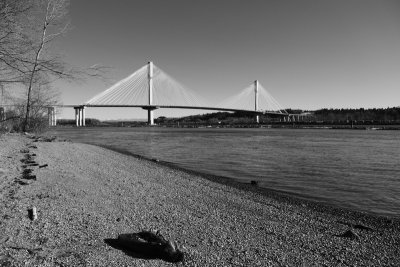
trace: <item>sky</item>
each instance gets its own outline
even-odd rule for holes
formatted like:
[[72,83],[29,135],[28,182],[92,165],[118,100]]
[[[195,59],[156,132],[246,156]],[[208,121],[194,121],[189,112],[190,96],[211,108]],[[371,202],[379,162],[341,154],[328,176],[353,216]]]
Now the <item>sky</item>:
[[[71,30],[52,48],[64,55],[64,60],[71,65],[84,68],[98,63],[110,67],[106,81],[89,79],[85,82],[75,83],[57,82],[57,89],[61,94],[62,104],[81,104],[151,61],[185,86],[210,101],[211,105],[239,92],[257,79],[283,107],[310,110],[322,108],[382,108],[400,106],[400,1],[377,0],[204,0],[71,0],[69,15]],[[86,116],[101,119],[146,118],[146,111],[139,109],[88,108]],[[157,110],[154,117],[186,115],[182,110]],[[74,114],[72,108],[62,110],[61,117],[72,118]]]

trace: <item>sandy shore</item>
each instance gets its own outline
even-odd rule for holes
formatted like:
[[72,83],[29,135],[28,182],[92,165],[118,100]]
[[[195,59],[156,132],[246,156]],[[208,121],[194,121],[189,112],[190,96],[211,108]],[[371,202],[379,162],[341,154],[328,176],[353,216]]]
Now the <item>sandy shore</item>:
[[[396,266],[400,261],[400,228],[398,220],[368,216],[354,212],[344,211],[301,201],[262,190],[241,189],[239,185],[229,185],[186,172],[167,167],[154,162],[125,155],[96,146],[66,142],[37,142],[25,136],[9,134],[0,136],[0,198],[2,205],[0,215],[0,266],[168,266],[172,265],[193,266],[321,266]],[[118,234],[136,232],[158,228],[165,238],[176,241],[185,254],[184,263],[173,264],[159,259],[144,259],[108,245],[105,240],[117,238]],[[33,206],[37,207],[38,219],[31,222],[27,210]],[[23,171],[30,168],[37,179],[24,179]],[[43,168],[36,166],[25,166],[28,155]],[[350,229],[355,236],[341,236]]]

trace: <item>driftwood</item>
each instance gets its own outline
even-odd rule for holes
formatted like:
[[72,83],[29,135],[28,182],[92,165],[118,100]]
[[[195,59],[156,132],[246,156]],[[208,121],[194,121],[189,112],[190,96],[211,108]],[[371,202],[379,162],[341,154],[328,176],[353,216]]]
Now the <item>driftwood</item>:
[[169,262],[178,262],[183,261],[184,256],[183,252],[179,250],[176,243],[174,245],[171,241],[167,241],[158,231],[144,231],[137,233],[119,234],[117,241],[118,245],[122,247],[126,250],[145,256],[149,258],[157,258],[162,259]]

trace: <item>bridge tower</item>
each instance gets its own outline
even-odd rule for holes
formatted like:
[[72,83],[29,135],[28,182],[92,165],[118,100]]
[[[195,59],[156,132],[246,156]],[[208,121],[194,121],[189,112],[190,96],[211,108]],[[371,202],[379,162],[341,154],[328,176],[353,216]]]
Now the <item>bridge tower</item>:
[[148,103],[149,107],[144,107],[142,108],[148,111],[148,124],[150,125],[154,125],[154,115],[153,111],[158,108],[154,106],[153,105],[153,62],[149,61],[148,64]]
[[[259,84],[258,80],[255,80],[254,84],[255,98],[255,111],[258,111],[258,98],[259,88]],[[259,115],[256,115],[256,123],[259,123]]]

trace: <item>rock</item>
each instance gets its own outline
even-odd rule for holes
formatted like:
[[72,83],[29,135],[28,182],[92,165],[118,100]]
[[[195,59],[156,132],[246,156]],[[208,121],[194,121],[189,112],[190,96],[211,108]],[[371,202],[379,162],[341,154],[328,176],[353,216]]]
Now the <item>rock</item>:
[[363,230],[373,231],[373,229],[369,227],[359,224],[357,224],[353,226],[355,227],[353,228]]
[[254,180],[251,180],[251,185],[257,186],[258,184],[258,182]]
[[29,175],[24,175],[23,178],[29,180],[36,180],[36,175],[32,175],[28,174]]
[[348,238],[354,240],[359,240],[359,235],[355,233],[351,230],[347,230],[347,231],[340,235],[337,236],[342,237]]
[[33,170],[31,169],[24,169],[23,171],[23,175],[27,175],[31,174]]
[[36,207],[32,207],[31,209],[28,209],[28,215],[31,220],[36,220],[37,218],[37,212]]
[[30,184],[26,182],[21,180],[16,180],[15,182],[21,185],[27,185]]

